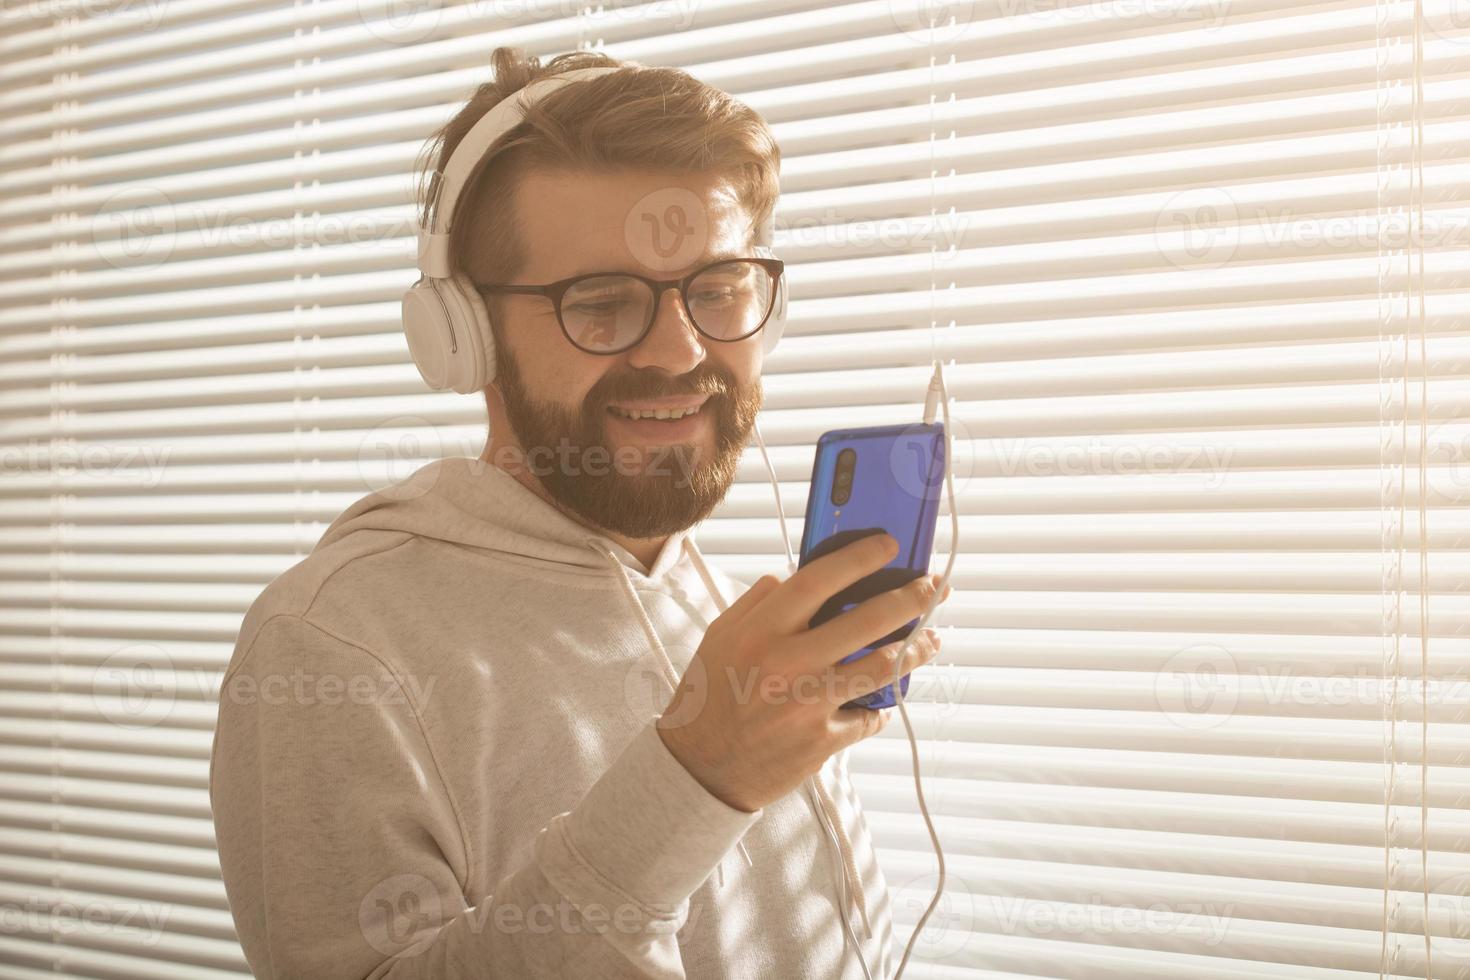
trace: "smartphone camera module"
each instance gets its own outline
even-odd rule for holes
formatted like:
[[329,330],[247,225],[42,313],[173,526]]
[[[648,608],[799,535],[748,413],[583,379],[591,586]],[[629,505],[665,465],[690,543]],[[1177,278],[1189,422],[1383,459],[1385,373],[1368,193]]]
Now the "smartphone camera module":
[[853,448],[845,448],[838,453],[836,462],[831,499],[832,504],[840,506],[846,504],[851,498],[853,481],[855,469],[856,453]]

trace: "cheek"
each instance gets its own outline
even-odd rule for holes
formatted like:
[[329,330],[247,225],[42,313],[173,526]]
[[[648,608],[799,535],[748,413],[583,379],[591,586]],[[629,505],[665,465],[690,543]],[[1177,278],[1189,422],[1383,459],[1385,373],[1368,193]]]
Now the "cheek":
[[751,387],[757,383],[761,374],[763,363],[762,352],[759,343],[754,343],[745,349],[731,352],[729,356],[722,359],[725,370],[734,378],[736,383],[742,387]]
[[[589,399],[593,394],[593,390],[609,372],[607,360],[584,354],[574,357],[563,352],[557,355],[561,365],[555,369],[557,379],[554,383],[557,399],[563,402],[568,412],[580,413],[587,409]],[[598,396],[596,405],[589,406],[600,412],[604,410],[606,400]]]
[[512,341],[520,372],[532,395],[541,400],[558,403],[570,411],[580,411],[590,391],[609,369],[604,359],[575,350],[558,334],[554,322],[549,330],[529,330],[518,332]]

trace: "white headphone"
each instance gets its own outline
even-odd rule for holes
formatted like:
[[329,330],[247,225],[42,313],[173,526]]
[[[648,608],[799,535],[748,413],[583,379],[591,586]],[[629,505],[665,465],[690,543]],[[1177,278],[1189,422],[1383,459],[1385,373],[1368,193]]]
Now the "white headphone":
[[[565,84],[620,70],[621,66],[580,69],[532,82],[485,113],[457,145],[445,167],[431,176],[429,227],[418,227],[417,264],[422,276],[403,294],[402,321],[412,359],[425,383],[434,391],[449,388],[465,395],[482,389],[496,378],[494,339],[483,298],[469,277],[455,268],[449,253],[454,212],[459,196],[492,144],[524,119],[524,109]],[[787,310],[786,278],[781,276],[770,319],[762,329],[763,350],[767,355],[775,348],[784,329]],[[754,247],[761,257],[776,257],[767,246]]]

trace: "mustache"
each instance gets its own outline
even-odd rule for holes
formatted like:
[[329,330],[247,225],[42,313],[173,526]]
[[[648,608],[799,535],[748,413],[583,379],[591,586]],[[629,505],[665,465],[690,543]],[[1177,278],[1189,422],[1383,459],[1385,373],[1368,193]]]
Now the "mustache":
[[665,383],[655,386],[617,379],[603,390],[591,392],[586,403],[589,410],[598,411],[615,402],[619,402],[670,397],[708,395],[711,399],[729,394],[733,387],[713,373],[677,385]]

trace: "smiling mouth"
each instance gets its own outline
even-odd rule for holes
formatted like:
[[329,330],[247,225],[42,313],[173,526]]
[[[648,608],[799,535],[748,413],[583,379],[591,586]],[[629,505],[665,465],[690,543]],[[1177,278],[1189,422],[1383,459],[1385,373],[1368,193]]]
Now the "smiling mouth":
[[614,406],[607,406],[607,412],[617,418],[629,420],[644,421],[662,421],[671,422],[701,414],[707,401],[693,408],[681,409],[663,409],[634,411]]

